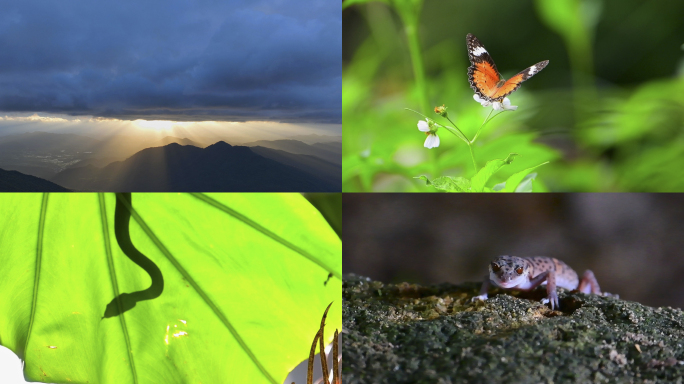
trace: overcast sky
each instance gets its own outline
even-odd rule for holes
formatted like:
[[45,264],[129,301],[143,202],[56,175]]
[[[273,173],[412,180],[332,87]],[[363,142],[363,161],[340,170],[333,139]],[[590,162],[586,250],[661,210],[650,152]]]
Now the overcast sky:
[[188,121],[275,121],[299,123],[341,123],[341,3],[329,0],[188,0],[104,1],[82,0],[47,1],[25,0],[0,0],[0,113],[35,112],[103,117],[130,120],[138,119]]

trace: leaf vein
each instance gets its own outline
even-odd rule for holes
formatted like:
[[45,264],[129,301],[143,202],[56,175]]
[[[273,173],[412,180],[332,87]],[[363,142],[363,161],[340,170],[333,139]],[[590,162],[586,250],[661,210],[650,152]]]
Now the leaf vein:
[[117,197],[129,210],[136,221],[149,238],[182,275],[186,280],[195,290],[229,331],[261,372],[272,384],[280,384],[270,374],[257,358],[227,318],[216,305],[201,288],[197,283],[163,244],[147,225],[137,212],[125,199],[117,195]]
[[26,360],[26,356],[35,319],[36,310],[41,268],[42,257],[43,239],[46,214],[48,202],[48,193],[43,193],[41,205],[41,209],[39,221],[36,251],[36,268],[34,278],[34,285],[32,301],[32,305],[28,331],[24,351],[24,360]]
[[327,265],[322,261],[304,250],[291,243],[287,240],[276,234],[245,216],[215,200],[210,197],[200,193],[191,193],[192,196],[228,214],[239,220],[268,237],[297,253],[301,255],[325,270],[332,273],[337,278],[341,280],[342,278],[341,274],[337,269]]
[[138,379],[132,353],[132,348],[127,326],[125,321],[123,307],[119,297],[119,291],[111,248],[111,243],[106,212],[104,193],[99,193],[99,204],[101,215],[102,226],[105,249],[112,284],[114,292],[120,312],[119,318],[121,323],[122,329],[124,336],[128,356],[133,377],[134,383],[138,384]]

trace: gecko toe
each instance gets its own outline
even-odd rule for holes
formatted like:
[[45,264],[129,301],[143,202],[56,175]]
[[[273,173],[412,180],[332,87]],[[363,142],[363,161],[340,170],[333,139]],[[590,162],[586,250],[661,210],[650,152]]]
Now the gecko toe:
[[471,299],[471,302],[482,301],[483,301],[487,300],[488,296],[487,294],[483,294],[485,295],[480,295],[476,296]]
[[543,304],[550,304],[550,306],[551,310],[555,310],[560,308],[558,298],[556,294],[551,294],[546,298],[542,299],[541,302]]

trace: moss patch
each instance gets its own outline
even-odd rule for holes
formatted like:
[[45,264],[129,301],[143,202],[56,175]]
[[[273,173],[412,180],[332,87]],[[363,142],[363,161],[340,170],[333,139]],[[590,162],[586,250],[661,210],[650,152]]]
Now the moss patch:
[[601,383],[681,383],[684,375],[684,314],[680,309],[650,307],[616,298],[590,295],[559,289],[560,310],[553,311],[539,302],[546,294],[543,288],[527,294],[491,290],[489,301],[472,303],[470,299],[478,293],[480,283],[422,286],[411,284],[387,284],[353,275],[346,275],[343,284],[343,325],[347,332],[343,338],[343,382],[347,384],[362,383]]

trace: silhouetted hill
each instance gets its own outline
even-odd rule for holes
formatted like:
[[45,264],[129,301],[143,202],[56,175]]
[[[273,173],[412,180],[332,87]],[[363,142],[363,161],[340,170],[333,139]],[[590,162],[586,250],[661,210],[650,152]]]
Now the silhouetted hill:
[[172,136],[167,136],[162,139],[150,145],[151,147],[160,146],[165,146],[172,143],[176,143],[184,146],[189,145],[197,147],[203,147],[205,146],[187,138],[180,138]]
[[0,136],[0,168],[18,171],[22,173],[45,179],[51,179],[64,169],[83,167],[90,164],[99,167],[103,167],[115,161],[121,161],[148,147],[163,146],[173,142],[177,142],[184,145],[204,146],[186,138],[180,138],[168,136],[160,140],[154,136],[147,134],[117,135],[109,136],[101,140],[75,134],[62,133],[37,132]]
[[230,145],[221,141],[203,149],[192,146],[184,146],[174,143],[161,147],[146,148],[123,161],[112,163],[103,168],[98,168],[91,165],[65,170],[56,175],[52,180],[73,189],[94,191],[197,192],[332,192],[340,189],[308,173],[257,154],[247,147]]
[[267,140],[261,140],[244,144],[244,145],[252,147],[257,146],[280,150],[296,154],[312,155],[336,164],[341,164],[341,150],[339,153],[325,146],[311,145],[295,140],[275,140],[271,141]]
[[274,149],[258,146],[250,148],[252,151],[262,156],[299,169],[303,171],[311,174],[335,186],[336,190],[341,191],[341,179],[342,169],[341,165],[326,161],[316,156],[296,154]]
[[342,147],[342,143],[340,142],[325,142],[323,143],[315,143],[311,145],[314,147],[319,148],[330,151],[336,154],[340,154],[339,155],[341,159]]
[[7,171],[0,168],[0,192],[69,192],[69,190],[51,182],[40,178],[28,175],[15,171]]

